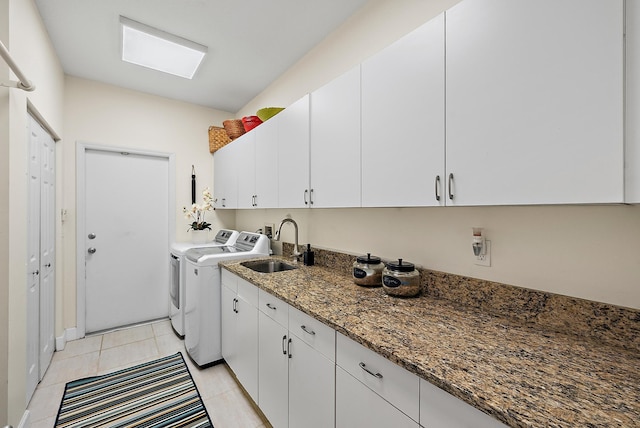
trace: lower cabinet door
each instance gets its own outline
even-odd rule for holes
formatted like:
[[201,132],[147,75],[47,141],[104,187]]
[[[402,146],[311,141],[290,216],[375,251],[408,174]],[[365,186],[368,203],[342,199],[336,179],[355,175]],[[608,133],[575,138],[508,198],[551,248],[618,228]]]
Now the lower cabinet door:
[[288,341],[288,330],[273,319],[259,311],[259,337],[258,398],[258,405],[271,424],[275,428],[286,428],[288,424]]
[[236,292],[223,285],[222,287],[221,314],[221,323],[222,333],[221,337],[222,345],[222,355],[229,367],[236,373],[236,361],[237,353],[236,349],[237,325],[237,315],[235,311],[236,303]]
[[292,334],[291,339],[289,366],[289,428],[330,428],[334,426],[335,422],[335,363],[297,337]]
[[496,419],[488,415],[421,378],[420,383],[420,425],[425,428],[439,427],[456,428],[509,428]]
[[410,418],[338,366],[336,366],[336,428],[352,428],[357,427],[378,428],[418,428],[418,423]]
[[258,309],[250,304],[239,295],[236,299],[237,322],[236,326],[235,361],[235,367],[234,371],[238,379],[256,404],[258,401]]

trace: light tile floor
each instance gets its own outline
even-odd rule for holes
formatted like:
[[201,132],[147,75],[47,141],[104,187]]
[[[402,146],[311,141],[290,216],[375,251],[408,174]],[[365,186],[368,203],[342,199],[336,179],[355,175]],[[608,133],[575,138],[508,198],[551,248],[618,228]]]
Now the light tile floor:
[[50,428],[54,426],[57,413],[66,383],[81,378],[103,374],[176,353],[180,351],[183,355],[215,428],[264,428],[269,426],[259,415],[245,396],[224,363],[201,370],[189,359],[184,348],[184,342],[175,335],[168,320],[167,320],[88,337],[67,343],[64,350],[55,352],[51,364],[39,385],[28,407],[32,428]]

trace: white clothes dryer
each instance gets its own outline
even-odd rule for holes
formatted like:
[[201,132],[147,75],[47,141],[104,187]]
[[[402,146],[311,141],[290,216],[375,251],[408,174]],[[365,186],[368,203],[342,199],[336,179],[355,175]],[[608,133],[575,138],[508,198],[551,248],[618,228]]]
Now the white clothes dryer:
[[191,249],[186,252],[186,263],[187,267],[186,278],[185,335],[184,341],[187,354],[198,366],[202,367],[222,361],[221,340],[221,275],[218,263],[222,261],[245,258],[263,257],[269,255],[270,247],[270,239],[265,235],[242,231],[239,235],[234,245],[230,246]]
[[212,247],[218,247],[226,245],[233,245],[239,235],[239,231],[224,229],[220,229],[217,233],[214,240],[210,242],[196,244],[189,242],[178,242],[171,244],[170,251],[170,265],[171,269],[170,273],[169,296],[169,315],[172,328],[178,337],[184,338],[184,319],[185,293],[185,279],[186,272],[185,253],[193,248]]

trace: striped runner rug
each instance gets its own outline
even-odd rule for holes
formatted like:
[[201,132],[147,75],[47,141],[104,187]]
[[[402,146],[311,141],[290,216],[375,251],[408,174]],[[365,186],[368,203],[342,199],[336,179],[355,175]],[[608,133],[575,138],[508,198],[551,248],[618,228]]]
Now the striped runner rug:
[[67,383],[54,427],[213,427],[181,353],[170,356],[105,375],[81,379]]

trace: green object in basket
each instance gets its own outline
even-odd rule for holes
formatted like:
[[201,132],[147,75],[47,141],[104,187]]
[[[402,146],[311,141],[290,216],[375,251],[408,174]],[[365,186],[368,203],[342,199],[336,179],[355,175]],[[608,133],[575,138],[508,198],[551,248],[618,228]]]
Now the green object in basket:
[[256,115],[264,122],[274,116],[281,111],[285,109],[284,108],[276,107],[267,107],[261,109],[257,111]]

